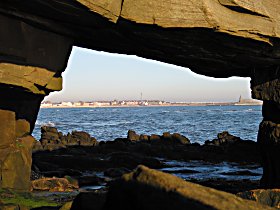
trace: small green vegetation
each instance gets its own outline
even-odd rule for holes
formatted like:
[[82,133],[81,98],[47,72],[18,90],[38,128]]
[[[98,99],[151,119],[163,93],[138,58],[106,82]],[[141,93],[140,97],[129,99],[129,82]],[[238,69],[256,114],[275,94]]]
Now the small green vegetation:
[[21,192],[15,192],[10,190],[4,189],[0,189],[0,203],[7,204],[13,204],[20,205],[30,208],[34,208],[46,206],[61,206],[61,204],[60,203],[56,203],[47,199],[42,198],[38,198],[33,195],[31,194],[33,193]]

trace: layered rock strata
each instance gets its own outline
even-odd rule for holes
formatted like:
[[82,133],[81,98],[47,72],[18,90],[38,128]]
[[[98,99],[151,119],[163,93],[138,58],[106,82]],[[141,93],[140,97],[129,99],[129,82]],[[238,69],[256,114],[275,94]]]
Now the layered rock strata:
[[35,140],[31,135],[41,103],[45,95],[52,91],[61,89],[62,85],[61,72],[65,69],[71,46],[69,38],[64,37],[30,25],[24,21],[1,14],[0,15],[0,25],[2,29],[0,39],[1,48],[0,51],[0,103],[0,129],[1,133],[0,140],[0,188],[12,188],[18,190],[30,190],[30,178],[32,158],[31,157],[33,145]]
[[[263,185],[268,187],[279,186],[279,168],[277,152],[279,136],[276,131],[279,124],[279,100],[280,28],[280,19],[279,15],[280,5],[277,0],[249,1],[237,0],[162,1],[106,0],[52,0],[48,1],[34,0],[29,2],[14,0],[2,0],[0,4],[0,25],[2,29],[0,37],[0,93],[15,97],[1,98],[0,105],[3,121],[8,122],[0,125],[0,131],[8,130],[1,138],[2,154],[12,154],[10,149],[17,139],[15,124],[18,119],[27,120],[30,125],[29,136],[34,125],[40,101],[51,91],[62,89],[62,81],[61,74],[65,69],[72,45],[109,52],[131,54],[191,68],[194,72],[214,77],[223,77],[236,76],[251,77],[252,96],[257,99],[264,100],[264,121],[260,124],[259,141],[263,153],[264,176],[262,180]],[[27,95],[32,95],[35,101],[29,103]],[[1,157],[2,166],[6,157]],[[14,165],[20,166],[19,162],[15,160]],[[15,187],[8,183],[8,187]],[[145,140],[148,136],[142,136]],[[150,138],[158,138],[156,135]],[[2,179],[4,186],[6,181]]]

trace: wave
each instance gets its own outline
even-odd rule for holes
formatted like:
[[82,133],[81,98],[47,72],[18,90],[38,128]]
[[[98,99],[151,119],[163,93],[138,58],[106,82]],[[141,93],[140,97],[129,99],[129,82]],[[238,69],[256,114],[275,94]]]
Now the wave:
[[35,124],[35,125],[44,126],[49,126],[54,127],[57,125],[55,123],[50,121],[46,122],[42,122],[37,120]]

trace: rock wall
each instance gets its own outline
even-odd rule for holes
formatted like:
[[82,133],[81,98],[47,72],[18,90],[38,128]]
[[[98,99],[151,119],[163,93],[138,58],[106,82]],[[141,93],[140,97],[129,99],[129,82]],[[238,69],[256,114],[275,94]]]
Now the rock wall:
[[33,145],[35,141],[31,134],[35,124],[41,101],[50,91],[61,90],[62,84],[61,72],[65,69],[72,45],[70,39],[41,29],[37,27],[32,26],[24,21],[0,14],[0,25],[2,29],[0,37],[0,127],[0,188],[11,188],[19,190],[30,190],[30,178],[32,159],[31,157]]
[[[194,72],[214,77],[244,76],[252,78],[251,85],[253,98],[264,100],[263,116],[264,120],[260,126],[258,141],[261,146],[264,163],[264,176],[261,183],[266,186],[278,186],[280,182],[280,170],[277,160],[277,149],[273,146],[279,141],[278,127],[280,123],[279,106],[280,102],[279,97],[280,33],[279,0],[246,1],[240,0],[206,0],[190,1],[174,0],[170,1],[144,0],[137,1],[133,0],[51,0],[47,1],[41,0],[24,1],[12,0],[1,0],[0,5],[0,25],[1,29],[0,40],[0,93],[6,96],[0,100],[1,117],[6,123],[0,125],[0,131],[7,131],[1,136],[0,145],[2,150],[1,166],[6,160],[6,156],[2,154],[12,154],[11,149],[17,140],[16,133],[28,131],[27,137],[32,131],[37,114],[40,101],[51,91],[61,90],[62,86],[61,74],[65,69],[72,45],[98,50],[128,54],[133,54],[144,57],[191,68]],[[6,182],[2,175],[1,183],[5,186]],[[24,127],[18,130],[17,124]],[[16,185],[7,184],[8,188]],[[26,175],[29,169],[25,168]],[[15,167],[10,165],[5,168]],[[4,171],[3,165],[0,172]],[[16,165],[21,165],[16,161]]]

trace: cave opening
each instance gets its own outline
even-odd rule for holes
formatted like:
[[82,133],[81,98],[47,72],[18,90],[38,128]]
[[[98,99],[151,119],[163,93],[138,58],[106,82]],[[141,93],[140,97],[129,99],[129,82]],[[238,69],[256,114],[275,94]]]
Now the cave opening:
[[[33,132],[36,139],[40,139],[40,126],[45,124],[56,125],[64,132],[71,132],[71,128],[86,131],[100,140],[111,140],[118,137],[125,137],[127,131],[131,129],[137,132],[149,134],[153,133],[160,134],[166,131],[182,133],[187,136],[194,142],[204,143],[204,141],[215,138],[218,132],[227,131],[244,139],[250,139],[256,141],[258,124],[261,119],[260,108],[261,103],[249,100],[241,105],[248,105],[244,110],[237,106],[239,98],[250,98],[249,79],[234,77],[223,79],[211,78],[196,74],[185,68],[133,56],[100,52],[74,47],[71,54],[66,70],[63,74],[63,91],[54,92],[44,99],[42,107],[57,108],[66,107],[70,108],[80,107],[89,108],[89,113],[97,115],[96,109],[90,109],[98,107],[107,107],[116,108],[111,114],[109,108],[101,112],[100,120],[107,114],[112,117],[112,122],[108,121],[107,128],[104,122],[100,122],[103,126],[99,125],[97,120],[92,121],[87,115],[81,115],[86,117],[75,122],[75,111],[68,119],[64,112],[59,110],[41,110]],[[156,111],[152,109],[143,115],[141,120],[141,113],[136,113],[131,117],[118,118],[117,114],[123,113],[118,109],[122,107],[143,108],[148,106],[154,107],[161,106],[163,110]],[[167,117],[172,119],[172,114],[183,115],[167,122],[172,125],[171,129],[166,125],[164,120],[157,119],[157,124],[149,115],[158,119],[163,112]],[[172,109],[166,110],[170,106],[178,107],[187,106],[194,107],[181,110]],[[243,118],[243,111],[252,112],[254,115]],[[232,105],[223,111],[218,108],[223,105]],[[198,120],[193,116],[188,116],[192,111],[198,114]],[[212,123],[216,124],[218,128],[213,130]],[[219,115],[214,119],[212,112]],[[246,118],[250,121],[244,124]],[[181,123],[181,128],[175,128]],[[93,116],[96,120],[99,116]],[[187,118],[186,122],[181,118]],[[204,129],[205,135],[201,134]],[[97,137],[94,132],[98,133]],[[63,123],[64,119],[67,123]]]
[[[86,175],[83,170],[99,171],[103,177],[88,177],[87,181],[95,181],[101,185],[108,180],[106,176],[118,177],[141,164],[173,174],[176,167],[166,160],[176,160],[177,172],[197,176],[206,165],[202,164],[199,170],[195,170],[192,164],[201,164],[195,161],[205,161],[214,160],[211,166],[214,170],[223,160],[240,165],[247,163],[259,163],[251,166],[250,170],[228,171],[238,165],[232,164],[219,166],[229,170],[218,173],[223,176],[241,176],[260,177],[259,167],[261,162],[263,169],[261,183],[249,182],[239,179],[229,185],[240,189],[257,187],[268,188],[279,188],[280,184],[279,149],[280,130],[279,51],[279,14],[280,4],[270,1],[264,1],[260,4],[253,1],[246,3],[242,1],[219,0],[211,1],[207,0],[186,2],[174,1],[125,1],[109,1],[75,0],[47,1],[36,0],[32,3],[15,1],[1,1],[0,16],[1,33],[0,38],[0,134],[0,188],[27,191],[40,186],[30,182],[30,177],[43,178],[39,175],[63,177],[69,174],[77,178]],[[238,136],[225,132],[218,133],[217,138],[200,145],[192,142],[188,139],[189,133],[183,134],[159,131],[161,134],[144,134],[130,130],[126,135],[111,141],[99,141],[86,132],[76,131],[65,135],[52,127],[42,127],[44,141],[38,142],[32,135],[41,102],[50,92],[62,90],[62,74],[66,67],[73,45],[102,51],[135,55],[149,59],[153,59],[186,67],[199,74],[220,78],[233,76],[250,77],[251,97],[263,101],[262,120],[258,128],[257,142],[241,140]],[[118,186],[111,191],[115,197],[109,195],[106,209],[117,208],[119,204],[126,204],[128,209],[139,204],[137,198],[143,198],[140,206],[149,203],[154,197],[146,196],[152,188],[145,177],[152,175],[167,177],[161,173],[141,166],[131,174],[126,176],[118,184],[127,191],[121,199]],[[211,193],[201,193],[196,201],[190,203],[186,196],[173,198],[168,191],[161,194],[156,190],[157,202],[161,205],[176,203],[182,209],[186,203],[195,206],[217,208],[238,204],[238,209],[256,209],[257,205],[210,189]],[[184,185],[184,191],[193,194],[189,189],[200,192],[193,184],[176,180],[179,185],[172,185],[171,191],[179,192]],[[177,93],[182,93],[181,76],[175,79],[168,77],[161,92],[166,96],[170,88],[170,80],[175,80]],[[237,114],[242,107],[232,110],[251,129],[251,117],[246,115],[255,111],[252,107],[245,113]],[[143,91],[147,77],[139,81],[143,88],[134,91],[133,97],[146,98],[152,91]],[[190,111],[189,110],[164,110],[155,116],[163,116],[160,120],[163,125],[166,121],[168,113]],[[216,126],[221,119],[206,122],[210,128]],[[90,117],[92,111],[85,114],[75,112],[73,119],[83,115]],[[200,110],[200,118],[208,118],[207,110]],[[72,188],[77,188],[77,182],[66,179]],[[106,112],[102,118],[107,125],[110,118]],[[182,161],[190,165],[183,169],[179,167]],[[109,76],[105,75],[107,86],[112,83]],[[214,202],[206,196],[216,194]],[[138,181],[143,181],[151,187],[146,188]],[[174,127],[178,126],[174,120],[168,123]],[[128,180],[133,182],[133,187],[126,185]],[[154,84],[156,79],[150,78],[149,84]],[[116,84],[114,90],[118,90],[121,84]],[[127,111],[130,118],[137,118]],[[62,113],[61,118],[65,117],[70,114]],[[209,186],[218,189],[218,184]],[[140,191],[135,192],[135,186],[139,187]],[[129,84],[133,79],[122,82]],[[165,189],[166,185],[157,184]],[[164,97],[159,101],[168,101]],[[133,89],[131,84],[126,89]],[[154,184],[160,179],[153,179]],[[51,112],[45,114],[56,116]],[[222,117],[214,111],[214,115]],[[220,87],[221,92],[226,88]],[[230,119],[231,124],[236,120]],[[203,184],[215,183],[211,181]],[[88,89],[81,91],[86,93]]]

